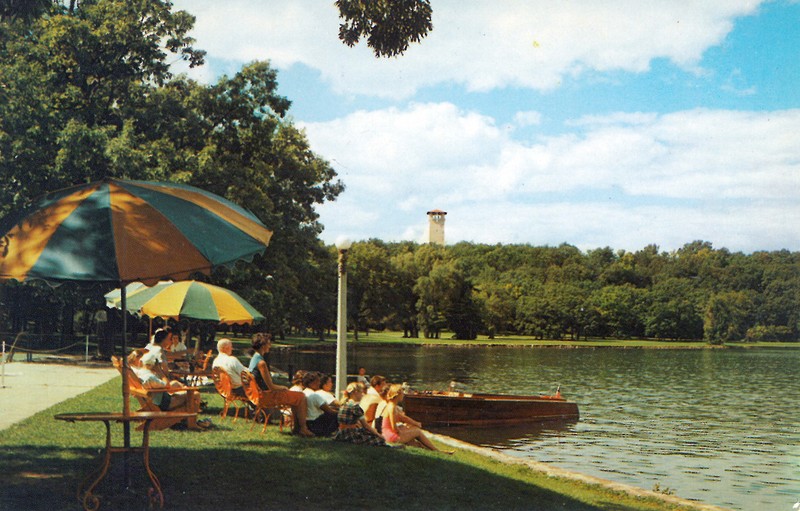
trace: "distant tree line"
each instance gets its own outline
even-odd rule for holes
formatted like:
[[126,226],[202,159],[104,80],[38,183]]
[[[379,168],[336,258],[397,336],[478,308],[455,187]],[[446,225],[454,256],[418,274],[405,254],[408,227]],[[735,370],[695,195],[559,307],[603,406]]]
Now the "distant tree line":
[[403,330],[407,336],[435,338],[446,332],[458,339],[474,339],[478,334],[495,335],[520,334],[544,339],[629,338],[652,338],[672,340],[704,340],[713,344],[731,341],[797,341],[800,318],[800,253],[786,251],[742,253],[713,248],[710,242],[696,241],[668,254],[652,244],[636,252],[603,248],[583,252],[572,246],[492,245],[461,243],[449,247],[373,241],[354,244],[349,257],[350,326],[363,332],[375,327]]

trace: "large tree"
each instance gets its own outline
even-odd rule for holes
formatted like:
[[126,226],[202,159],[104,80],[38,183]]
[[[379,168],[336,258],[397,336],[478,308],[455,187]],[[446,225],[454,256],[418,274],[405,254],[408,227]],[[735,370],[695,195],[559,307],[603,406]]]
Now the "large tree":
[[214,279],[237,289],[266,311],[274,329],[306,322],[319,303],[310,292],[327,262],[318,238],[321,228],[314,206],[336,197],[343,188],[330,164],[312,152],[304,133],[285,117],[291,101],[277,94],[277,75],[267,62],[253,62],[231,77],[224,76],[209,86],[171,75],[168,62],[175,58],[186,58],[192,66],[202,64],[203,52],[194,48],[189,34],[195,18],[183,11],[173,12],[170,2],[158,0],[83,0],[71,9],[54,7],[49,14],[26,23],[12,21],[0,24],[3,35],[0,50],[0,215],[47,191],[108,176],[175,181],[195,185],[228,198],[256,213],[275,234],[266,255],[244,271],[215,273]]

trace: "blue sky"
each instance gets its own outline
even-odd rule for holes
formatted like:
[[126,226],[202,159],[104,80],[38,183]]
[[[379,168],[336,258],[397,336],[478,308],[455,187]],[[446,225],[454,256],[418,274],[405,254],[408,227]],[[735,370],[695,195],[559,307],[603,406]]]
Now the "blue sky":
[[432,0],[434,31],[399,58],[376,59],[363,44],[351,49],[338,42],[338,15],[332,1],[176,0],[174,5],[198,17],[193,35],[208,53],[207,64],[189,75],[207,83],[254,60],[269,60],[278,71],[279,91],[293,102],[289,115],[305,129],[313,150],[331,163],[347,188],[337,201],[319,207],[325,242],[338,238],[425,241],[428,209],[447,210],[446,242],[557,244],[565,242],[586,250],[605,246],[634,251],[652,243],[669,252],[697,239],[736,251],[800,249],[800,3],[787,1],[766,2],[727,0],[644,2],[637,0],[535,1]]

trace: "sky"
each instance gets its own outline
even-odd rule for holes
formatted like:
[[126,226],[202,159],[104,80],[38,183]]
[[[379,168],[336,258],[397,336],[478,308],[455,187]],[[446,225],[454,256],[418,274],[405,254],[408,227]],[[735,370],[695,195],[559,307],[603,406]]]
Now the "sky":
[[698,239],[735,252],[800,248],[800,1],[562,0],[431,0],[434,30],[398,58],[376,58],[363,42],[352,49],[338,41],[338,12],[331,0],[174,0],[175,7],[196,15],[195,46],[207,51],[206,65],[187,74],[209,84],[255,60],[268,60],[278,72],[279,93],[292,101],[289,117],[306,132],[312,150],[331,164],[347,189],[334,202],[317,207],[326,244],[340,238],[427,242],[427,210],[446,210],[445,243],[531,244],[535,246],[571,244],[585,251],[603,247],[634,252],[652,244],[669,253]]

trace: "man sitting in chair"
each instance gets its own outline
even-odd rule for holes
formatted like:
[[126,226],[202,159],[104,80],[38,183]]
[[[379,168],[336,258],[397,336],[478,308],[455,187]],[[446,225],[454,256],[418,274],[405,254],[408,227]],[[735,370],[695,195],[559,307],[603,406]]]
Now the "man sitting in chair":
[[219,353],[212,364],[212,368],[219,368],[225,371],[230,378],[231,382],[232,392],[238,396],[246,397],[241,378],[241,372],[247,369],[238,359],[232,355],[233,347],[230,339],[224,338],[217,341],[217,349]]

